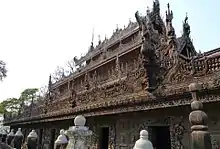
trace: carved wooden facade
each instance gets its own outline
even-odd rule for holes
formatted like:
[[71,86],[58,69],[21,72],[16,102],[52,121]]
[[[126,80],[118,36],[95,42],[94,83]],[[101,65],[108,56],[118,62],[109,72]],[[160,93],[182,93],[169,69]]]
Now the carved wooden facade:
[[[188,115],[190,111],[188,106],[192,98],[187,85],[193,82],[198,82],[202,84],[202,89],[199,99],[207,105],[213,104],[216,107],[220,100],[220,96],[219,92],[220,86],[220,49],[213,50],[202,54],[196,52],[189,35],[190,29],[187,15],[183,24],[183,35],[177,39],[172,23],[173,14],[168,4],[165,23],[160,16],[160,8],[158,0],[155,0],[152,11],[147,10],[147,16],[140,16],[138,12],[135,15],[137,22],[130,22],[128,26],[124,29],[117,29],[110,39],[106,39],[94,48],[92,44],[88,53],[79,59],[75,58],[75,63],[80,67],[73,74],[53,84],[49,83],[49,90],[47,98],[32,106],[32,111],[27,106],[20,115],[14,116],[9,115],[5,116],[4,124],[16,128],[20,127],[27,128],[25,135],[32,128],[36,128],[41,137],[40,143],[46,146],[51,144],[51,136],[57,137],[58,133],[61,128],[67,128],[74,123],[70,121],[77,115],[82,114],[88,118],[87,123],[94,132],[92,139],[92,148],[99,148],[100,128],[105,127],[109,128],[108,142],[109,148],[132,148],[139,135],[140,129],[148,129],[151,139],[154,139],[152,126],[165,126],[169,127],[170,133],[170,145],[172,149],[180,148],[184,147],[189,149],[189,135],[190,129],[188,119]],[[214,149],[219,147],[219,137],[220,131],[216,127],[220,118],[214,114],[218,108],[211,108],[208,106],[208,114],[211,113],[212,117],[211,131],[213,131]],[[82,66],[85,61],[86,65]],[[52,127],[47,127],[51,124]]]

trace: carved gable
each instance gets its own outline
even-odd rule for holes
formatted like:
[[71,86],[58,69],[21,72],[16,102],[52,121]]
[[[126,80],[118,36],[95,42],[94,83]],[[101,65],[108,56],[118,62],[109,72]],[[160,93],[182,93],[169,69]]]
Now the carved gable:
[[165,83],[172,82],[175,80],[182,80],[188,76],[192,73],[192,69],[191,60],[193,56],[197,56],[197,52],[196,52],[191,40],[190,35],[190,27],[188,23],[188,18],[187,15],[183,23],[183,33],[180,38],[176,38],[175,31],[172,25],[173,13],[170,9],[169,3],[168,5],[168,9],[166,12],[166,25],[162,20],[160,14],[159,1],[155,1],[153,5],[152,11],[148,10],[146,17],[140,16],[137,11],[135,15],[137,21],[139,25],[140,31],[142,35],[143,41],[141,52],[143,56],[143,64],[145,68],[148,87],[145,89],[149,91],[151,90],[155,90],[161,83]]

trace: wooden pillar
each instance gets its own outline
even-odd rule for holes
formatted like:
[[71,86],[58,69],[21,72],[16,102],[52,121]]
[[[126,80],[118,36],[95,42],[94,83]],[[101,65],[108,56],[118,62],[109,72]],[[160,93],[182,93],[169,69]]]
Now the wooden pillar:
[[189,85],[189,89],[192,95],[193,101],[191,104],[191,107],[192,111],[189,116],[189,120],[192,126],[191,127],[192,133],[191,131],[192,147],[194,149],[212,149],[211,139],[210,134],[208,130],[207,122],[208,118],[207,114],[203,111],[202,112],[203,106],[203,105],[201,101],[199,101],[198,97],[198,93],[201,88],[201,85],[196,83],[193,83]]

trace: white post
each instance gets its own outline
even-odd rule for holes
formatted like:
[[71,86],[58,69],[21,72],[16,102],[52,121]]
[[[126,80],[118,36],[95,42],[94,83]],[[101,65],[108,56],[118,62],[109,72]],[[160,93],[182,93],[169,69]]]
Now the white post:
[[66,149],[86,149],[89,147],[85,144],[87,144],[87,140],[86,139],[90,136],[92,135],[92,131],[90,130],[89,129],[89,128],[85,126],[86,120],[84,116],[80,115],[78,116],[74,119],[74,122],[75,126],[70,127],[67,131],[67,136],[69,137],[69,141]]
[[21,128],[18,128],[18,130],[15,135],[14,140],[14,148],[19,149],[21,149],[22,144],[23,140],[23,136],[24,137],[21,131]]
[[54,149],[65,149],[68,143],[67,136],[66,138],[64,129],[61,129],[60,132],[60,134],[55,142]]
[[15,134],[14,133],[14,129],[11,129],[10,133],[7,135],[7,144],[11,146],[14,146],[11,144],[13,139],[14,139]]
[[27,144],[28,148],[33,149],[37,149],[38,136],[35,130],[34,131],[33,129],[27,137]]
[[15,134],[14,133],[14,129],[11,129],[10,134],[9,132],[8,136],[14,136]]
[[148,135],[148,131],[144,130],[143,129],[140,133],[140,139],[135,142],[135,145],[133,149],[153,149],[153,145],[152,144],[150,140],[149,142]]
[[7,133],[7,132],[3,127],[2,134],[2,142],[5,143],[6,143]]
[[21,133],[21,128],[18,128],[17,132],[16,132],[15,136],[23,136],[22,131]]

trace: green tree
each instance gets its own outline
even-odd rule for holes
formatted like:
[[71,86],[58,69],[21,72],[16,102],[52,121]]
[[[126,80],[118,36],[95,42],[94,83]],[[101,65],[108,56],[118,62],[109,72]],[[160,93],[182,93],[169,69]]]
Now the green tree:
[[20,113],[24,105],[26,104],[30,105],[30,115],[31,113],[34,101],[38,99],[37,92],[38,94],[39,89],[35,88],[27,88],[29,89],[25,89],[21,94],[20,99],[19,97],[20,103],[20,108],[18,113]]
[[2,102],[1,103],[2,109],[0,110],[3,110],[5,112],[13,112],[11,113],[16,112],[19,110],[19,107],[20,109],[19,104],[20,100],[16,98],[9,98],[7,99]]
[[6,63],[4,61],[0,60],[0,81],[1,81],[7,76],[7,72]]
[[25,89],[21,94],[19,99],[21,103],[29,104],[35,102],[33,101],[37,100],[37,96],[38,98],[37,94],[39,90],[40,89],[34,88],[27,88],[29,89]]
[[38,89],[36,88],[28,88],[23,91],[18,99],[16,98],[9,98],[5,100],[0,103],[0,113],[10,112],[11,113],[17,113],[22,109],[24,105],[31,105],[31,109],[32,107],[32,103],[36,100],[38,99],[37,92],[38,94]]
[[5,108],[1,102],[0,104],[0,114],[3,114],[5,112]]

